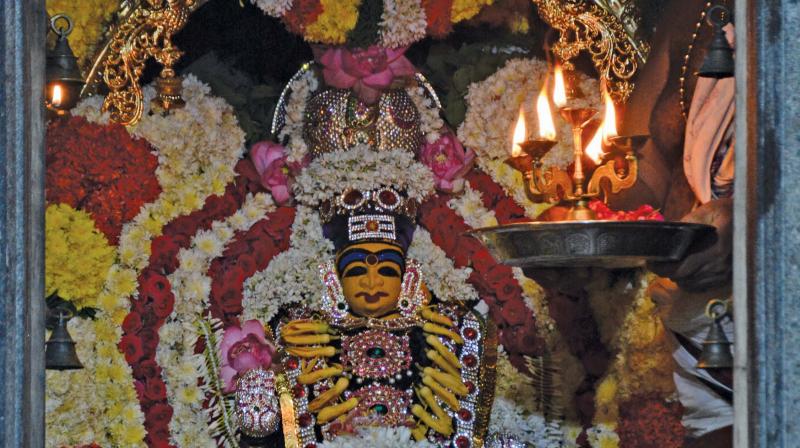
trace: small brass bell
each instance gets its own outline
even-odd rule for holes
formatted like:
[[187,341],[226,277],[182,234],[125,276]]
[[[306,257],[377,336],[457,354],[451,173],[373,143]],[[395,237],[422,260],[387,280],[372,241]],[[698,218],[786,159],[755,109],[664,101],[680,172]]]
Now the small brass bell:
[[78,357],[75,348],[76,344],[69,334],[66,325],[68,318],[67,313],[61,312],[58,316],[58,320],[53,330],[49,339],[46,343],[45,360],[45,369],[62,370],[83,369],[83,366]]
[[721,5],[716,5],[709,9],[707,16],[709,22],[715,31],[705,59],[697,74],[701,77],[716,78],[725,78],[734,76],[734,61],[733,57],[734,51],[727,40],[725,31],[722,29],[729,21],[730,13],[727,8]]
[[727,306],[724,302],[717,300],[712,300],[707,307],[707,315],[712,318],[712,323],[706,338],[702,343],[703,347],[701,354],[695,367],[706,369],[724,369],[733,367],[733,358],[731,350],[731,343],[726,336],[721,323],[722,319],[727,315]]

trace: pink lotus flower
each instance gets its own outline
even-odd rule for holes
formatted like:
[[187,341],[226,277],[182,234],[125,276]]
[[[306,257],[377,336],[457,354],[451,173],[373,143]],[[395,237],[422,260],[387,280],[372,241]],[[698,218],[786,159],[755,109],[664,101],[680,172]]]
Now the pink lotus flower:
[[240,327],[232,326],[225,329],[220,347],[221,363],[221,377],[225,385],[224,392],[229,393],[236,390],[236,380],[239,375],[257,367],[268,368],[272,365],[272,359],[275,354],[275,346],[266,339],[263,325],[257,320],[248,320]]
[[302,166],[302,164],[292,164],[288,163],[285,148],[281,145],[267,141],[262,141],[253,145],[250,151],[250,156],[261,179],[261,183],[266,189],[270,191],[275,201],[279,205],[290,205],[293,199],[292,188],[293,180],[293,174],[297,172]]
[[333,47],[314,47],[315,59],[323,65],[323,76],[326,83],[330,86],[341,89],[353,89],[360,99],[369,104],[374,104],[378,99],[381,93],[391,85],[395,78],[413,76],[416,70],[412,63],[403,55],[407,48],[388,49],[378,46],[371,46],[366,49],[351,49],[341,46]]
[[472,168],[475,158],[475,153],[470,149],[465,149],[452,132],[448,131],[433,143],[427,143],[420,149],[419,160],[433,171],[436,188],[446,193],[457,192],[463,188],[464,182],[463,176]]

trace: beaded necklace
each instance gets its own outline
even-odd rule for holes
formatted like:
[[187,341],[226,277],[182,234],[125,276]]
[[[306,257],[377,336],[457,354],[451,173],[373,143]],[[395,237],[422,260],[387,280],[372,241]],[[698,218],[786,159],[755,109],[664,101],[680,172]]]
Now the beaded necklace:
[[692,39],[687,49],[683,59],[683,63],[681,68],[679,82],[680,104],[681,115],[684,119],[684,121],[688,119],[688,112],[686,104],[685,92],[685,88],[687,73],[689,66],[690,57],[698,36],[700,29],[709,9],[712,5],[711,0],[705,3],[700,15],[700,18],[695,25],[694,31],[692,35]]

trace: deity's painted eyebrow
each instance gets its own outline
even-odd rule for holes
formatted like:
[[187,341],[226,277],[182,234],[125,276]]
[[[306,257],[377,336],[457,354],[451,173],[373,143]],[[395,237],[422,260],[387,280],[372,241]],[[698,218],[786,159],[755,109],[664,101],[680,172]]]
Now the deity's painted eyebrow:
[[354,262],[365,262],[366,257],[373,254],[378,257],[379,262],[390,261],[395,263],[404,268],[405,266],[405,259],[402,253],[396,249],[383,249],[375,253],[361,248],[355,248],[353,249],[348,249],[340,255],[337,265],[339,272],[343,272],[345,267]]

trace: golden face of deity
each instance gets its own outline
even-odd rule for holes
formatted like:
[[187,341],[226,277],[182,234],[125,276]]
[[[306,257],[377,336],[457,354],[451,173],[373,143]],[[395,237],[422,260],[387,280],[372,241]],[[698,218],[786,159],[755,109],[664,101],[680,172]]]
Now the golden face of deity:
[[345,298],[352,312],[360,316],[378,318],[386,316],[396,311],[400,293],[405,261],[405,254],[396,246],[385,243],[372,242],[350,245],[337,256],[337,268]]

